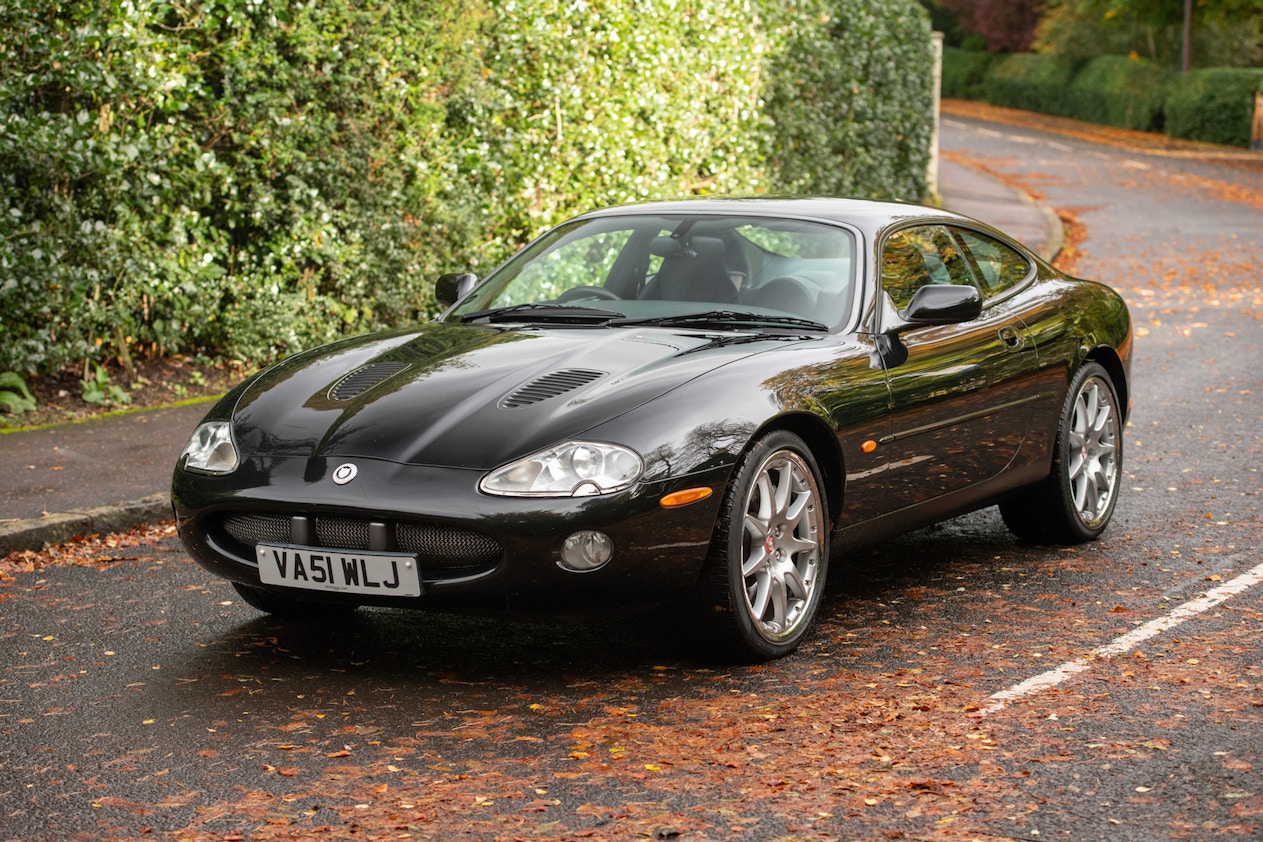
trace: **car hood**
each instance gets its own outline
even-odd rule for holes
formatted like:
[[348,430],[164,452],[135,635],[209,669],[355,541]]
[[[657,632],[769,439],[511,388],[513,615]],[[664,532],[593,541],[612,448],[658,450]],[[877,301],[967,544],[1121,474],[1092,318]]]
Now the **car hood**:
[[234,434],[243,454],[260,456],[377,458],[406,463],[485,470],[571,437],[656,398],[707,371],[783,343],[745,335],[717,335],[657,328],[544,328],[510,329],[433,322],[415,330],[375,335],[344,341],[293,357],[259,374],[239,396],[233,418]]

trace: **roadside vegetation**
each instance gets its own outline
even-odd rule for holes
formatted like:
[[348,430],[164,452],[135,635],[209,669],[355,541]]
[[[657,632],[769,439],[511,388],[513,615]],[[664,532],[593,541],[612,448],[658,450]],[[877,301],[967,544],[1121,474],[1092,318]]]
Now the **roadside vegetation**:
[[125,406],[153,360],[249,369],[338,336],[413,322],[434,315],[433,279],[443,271],[485,272],[545,228],[578,211],[615,203],[703,194],[814,192],[916,200],[925,196],[933,98],[929,16],[915,0],[808,0],[790,8],[773,0],[660,0],[559,4],[551,0],[409,0],[393,3],[215,0],[178,4],[147,0],[0,2],[0,379],[0,425],[21,417],[53,378],[101,406]]
[[1169,137],[1245,147],[1257,141],[1255,96],[1263,96],[1263,7],[1255,0],[1234,0],[1193,4],[1186,30],[1183,3],[1131,0],[925,0],[934,13],[935,25],[946,31],[942,91],[944,97],[964,99],[1133,130],[1166,133]]

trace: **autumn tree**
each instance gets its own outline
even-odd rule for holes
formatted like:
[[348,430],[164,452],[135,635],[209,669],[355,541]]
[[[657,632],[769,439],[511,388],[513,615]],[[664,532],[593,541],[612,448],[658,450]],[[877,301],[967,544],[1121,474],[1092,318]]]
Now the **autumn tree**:
[[1180,66],[1182,54],[1195,66],[1258,66],[1263,64],[1263,9],[1257,0],[1187,0],[1048,0],[1037,30],[1035,48],[1073,59],[1086,60],[1103,54],[1136,55],[1173,67]]
[[983,38],[990,52],[1021,52],[1029,50],[1033,42],[1040,15],[1046,4],[1043,0],[941,0],[942,7],[956,15],[963,33],[976,34]]

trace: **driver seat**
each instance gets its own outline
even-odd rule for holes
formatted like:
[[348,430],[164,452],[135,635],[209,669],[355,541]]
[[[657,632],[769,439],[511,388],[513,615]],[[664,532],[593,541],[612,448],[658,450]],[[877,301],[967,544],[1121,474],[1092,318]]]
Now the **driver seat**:
[[725,249],[723,241],[715,237],[695,236],[680,247],[676,253],[665,257],[657,274],[646,289],[643,298],[678,301],[712,302],[726,304],[736,300],[738,289],[729,276],[724,257]]

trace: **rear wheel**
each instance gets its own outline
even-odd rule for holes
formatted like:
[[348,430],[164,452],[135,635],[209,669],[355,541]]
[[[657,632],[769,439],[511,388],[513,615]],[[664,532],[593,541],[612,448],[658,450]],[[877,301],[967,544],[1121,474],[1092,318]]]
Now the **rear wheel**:
[[1107,527],[1116,504],[1121,483],[1123,451],[1121,407],[1113,383],[1105,369],[1095,363],[1087,363],[1075,374],[1062,409],[1051,474],[1028,493],[1002,503],[1000,509],[1006,524],[1019,538],[1070,544],[1093,540]]
[[317,619],[323,617],[339,617],[348,615],[356,609],[354,605],[302,601],[274,592],[233,581],[233,588],[246,603],[259,610],[277,617],[304,619]]
[[805,444],[795,435],[777,430],[759,440],[737,470],[725,494],[707,568],[701,583],[702,618],[711,641],[721,646],[724,653],[745,660],[765,660],[789,654],[801,643],[815,619],[825,584],[828,559],[828,535],[819,469]]

